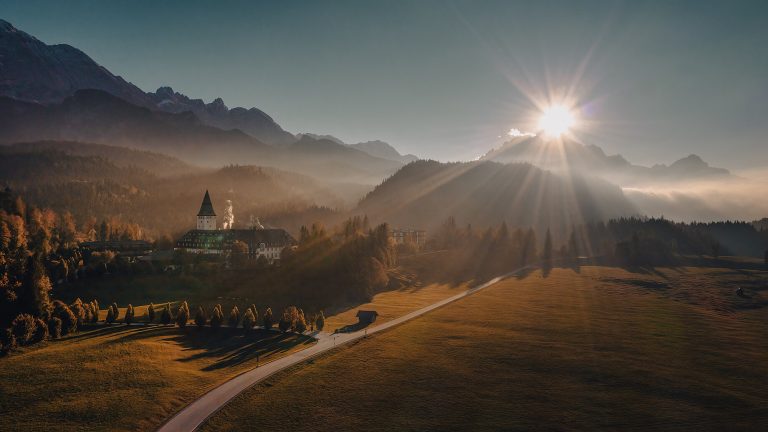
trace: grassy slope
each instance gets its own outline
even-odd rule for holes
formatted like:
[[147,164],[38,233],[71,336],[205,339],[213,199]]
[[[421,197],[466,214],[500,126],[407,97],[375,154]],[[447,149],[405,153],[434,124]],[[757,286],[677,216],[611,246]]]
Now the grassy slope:
[[204,430],[368,430],[629,429],[694,430],[757,429],[768,427],[768,318],[764,308],[768,292],[759,292],[750,300],[733,296],[734,284],[765,290],[765,273],[724,269],[683,268],[635,274],[619,269],[584,267],[578,275],[571,270],[556,269],[546,280],[538,273],[505,282],[411,322],[278,375],[244,393],[205,424]]
[[310,342],[308,338],[271,332],[257,331],[246,337],[241,330],[237,331],[189,328],[185,330],[158,326],[144,327],[118,325],[82,332],[74,336],[35,347],[0,360],[0,430],[152,430],[177,410],[222,381],[256,365],[256,353],[260,355],[260,362],[273,360]]

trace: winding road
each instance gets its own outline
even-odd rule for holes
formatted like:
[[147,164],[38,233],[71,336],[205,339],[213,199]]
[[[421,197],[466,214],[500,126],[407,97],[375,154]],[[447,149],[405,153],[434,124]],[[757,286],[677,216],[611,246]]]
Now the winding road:
[[350,333],[331,334],[323,332],[316,335],[317,343],[311,347],[294,353],[245,372],[216,387],[185,407],[159,428],[158,432],[193,432],[209,417],[215,413],[237,395],[270,376],[280,371],[309,359],[334,348],[362,338],[367,334],[372,334],[383,331],[413,319],[438,308],[461,299],[497,283],[502,280],[534,266],[525,266],[501,276],[496,277],[482,284],[390,321],[376,326]]

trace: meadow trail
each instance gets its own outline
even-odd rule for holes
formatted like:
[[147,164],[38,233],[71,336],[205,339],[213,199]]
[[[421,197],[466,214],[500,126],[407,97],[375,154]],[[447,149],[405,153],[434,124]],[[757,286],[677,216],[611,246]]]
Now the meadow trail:
[[381,332],[423,315],[429,312],[473,294],[521,272],[533,268],[531,265],[518,268],[501,276],[500,275],[484,283],[400,317],[379,325],[349,333],[330,334],[326,332],[321,332],[315,335],[318,342],[313,346],[245,372],[229,380],[208,392],[178,412],[159,428],[158,432],[193,432],[209,417],[214,414],[235,397],[244,391],[276,373],[340,346],[347,344],[371,334]]

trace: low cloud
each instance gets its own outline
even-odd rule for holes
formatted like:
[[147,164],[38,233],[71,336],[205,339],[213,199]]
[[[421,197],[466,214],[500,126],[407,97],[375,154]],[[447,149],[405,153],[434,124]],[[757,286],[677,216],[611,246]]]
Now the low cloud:
[[511,128],[507,134],[507,135],[511,137],[536,136],[536,134],[531,132],[524,132],[516,128]]

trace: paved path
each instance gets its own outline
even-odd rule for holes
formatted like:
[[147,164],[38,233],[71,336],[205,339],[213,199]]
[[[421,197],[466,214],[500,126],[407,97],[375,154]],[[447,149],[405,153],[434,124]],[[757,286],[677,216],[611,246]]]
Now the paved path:
[[[279,371],[302,362],[312,357],[332,349],[336,346],[345,344],[361,338],[365,336],[366,330],[360,330],[355,332],[334,334],[322,333],[316,335],[317,343],[311,347],[286,356],[243,373],[213,389],[181,410],[167,422],[159,428],[159,432],[193,432],[210,416],[220,410],[223,406],[240,393]],[[366,329],[368,334],[373,334],[401,324],[443,306],[461,299],[531,267],[531,266],[522,267],[504,275],[494,278],[487,282],[385,323]]]

